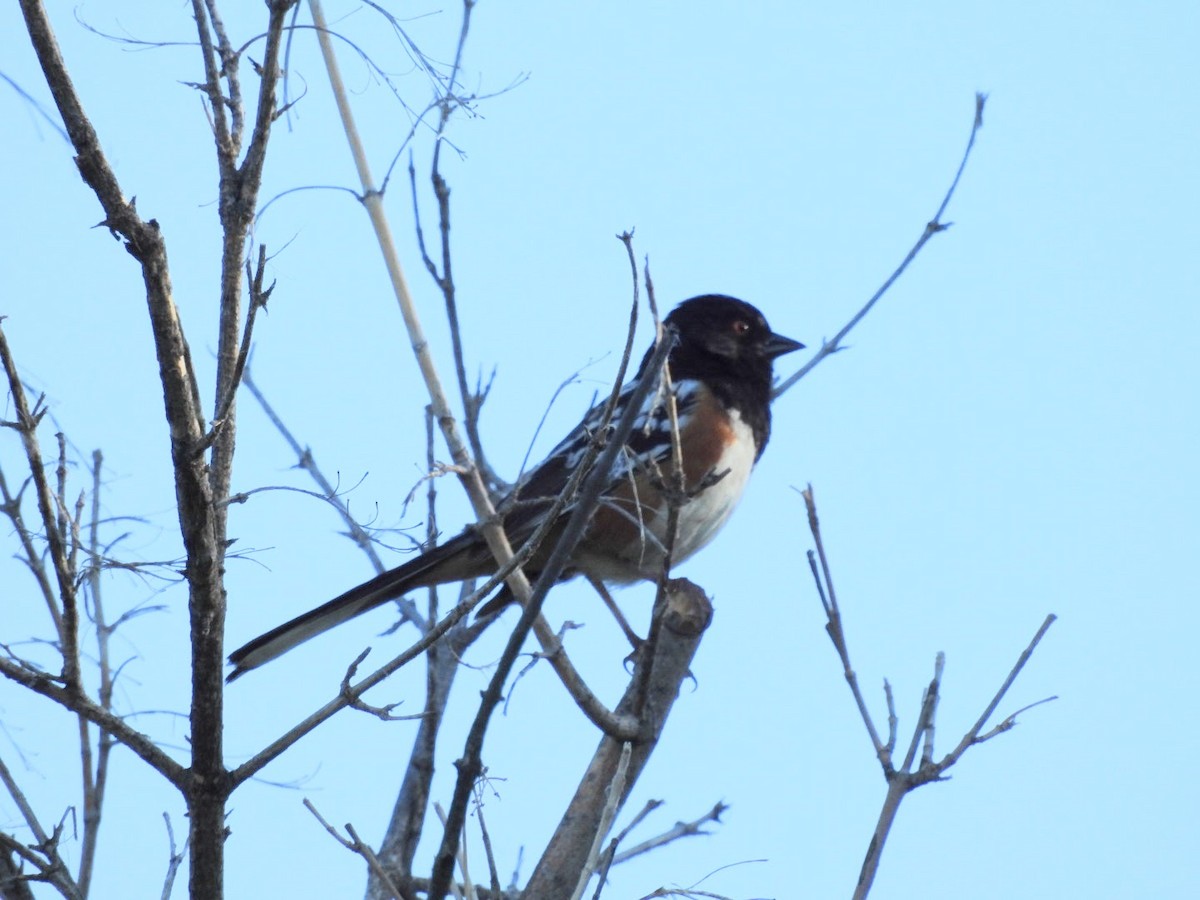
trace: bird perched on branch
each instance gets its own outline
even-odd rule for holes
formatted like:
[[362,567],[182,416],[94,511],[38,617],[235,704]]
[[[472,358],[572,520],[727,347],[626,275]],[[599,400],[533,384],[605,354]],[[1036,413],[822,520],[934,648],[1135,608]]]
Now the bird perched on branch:
[[[655,350],[649,349],[635,377],[622,389],[614,411],[599,403],[497,506],[511,544],[520,548],[546,519],[606,421],[617,422],[642,378],[663,379],[659,389],[650,391],[623,449],[610,470],[600,500],[560,580],[583,574],[595,582],[622,584],[659,578],[669,543],[672,563],[683,561],[709,542],[728,519],[769,439],[773,360],[805,345],[774,333],[756,307],[726,295],[704,295],[681,302],[663,322],[676,341],[667,358],[667,379],[661,371],[647,371]],[[258,637],[231,653],[232,679],[271,660],[320,633],[415,589],[494,574],[498,567],[482,535],[472,526],[453,538]],[[571,513],[568,502],[523,568],[531,579],[536,578]],[[479,615],[492,615],[512,599],[505,588],[480,609]],[[682,482],[671,481],[674,430],[678,429]],[[672,493],[677,508],[673,541],[667,535]],[[667,390],[675,397],[675,415],[670,414]]]

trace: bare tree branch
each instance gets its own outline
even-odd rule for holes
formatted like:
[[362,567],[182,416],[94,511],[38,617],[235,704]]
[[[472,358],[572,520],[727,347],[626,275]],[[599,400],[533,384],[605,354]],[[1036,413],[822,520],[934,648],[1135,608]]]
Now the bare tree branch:
[[[638,856],[651,851],[681,838],[695,836],[708,835],[712,832],[703,830],[703,826],[709,822],[720,823],[720,817],[730,808],[726,803],[718,802],[706,814],[687,822],[678,822],[671,828],[655,836],[626,849],[612,854],[612,865],[618,865]],[[614,852],[617,846],[615,843],[613,848]]]
[[22,512],[22,499],[25,489],[24,485],[16,495],[12,493],[3,472],[0,467],[0,496],[3,512],[12,524],[21,546],[21,559],[35,579],[40,593],[47,607],[55,634],[61,633],[62,619],[52,584],[43,564],[41,555],[35,545],[34,536],[25,522]]
[[571,895],[571,900],[580,900],[588,884],[601,864],[602,844],[610,829],[625,792],[626,778],[632,751],[632,743],[626,742],[622,744],[616,766],[609,783],[605,789],[604,802],[587,857],[581,871],[575,888]]
[[[527,635],[537,621],[545,624],[539,612],[548,590],[557,582],[586,527],[605,487],[617,455],[622,452],[640,411],[658,380],[657,375],[665,364],[674,340],[669,334],[651,355],[643,378],[630,393],[627,404],[604,449],[596,456],[596,442],[592,442],[572,480],[587,472],[571,514],[557,542],[541,568],[537,581],[510,636],[480,705],[467,738],[463,756],[457,763],[458,775],[441,847],[437,854],[431,879],[433,894],[447,889],[452,873],[454,853],[471,789],[482,768],[481,758],[484,735],[492,712],[502,697],[503,687]],[[630,712],[600,715],[603,709],[596,700],[596,708],[582,708],[606,735],[624,741],[641,735],[642,727]],[[560,666],[564,654],[558,652],[550,661]],[[575,492],[572,484],[559,500]],[[613,414],[610,402],[607,416]],[[595,699],[589,690],[585,696]],[[561,647],[555,635],[553,642]]]
[[[499,520],[481,474],[460,434],[445,391],[432,356],[393,241],[379,191],[375,187],[363,146],[357,132],[319,1],[309,0],[318,32],[318,36],[339,110],[363,188],[362,201],[368,212],[379,242],[415,357],[430,396],[432,410],[442,432],[458,475],[472,505],[479,529],[500,566],[507,565],[515,554]],[[594,720],[605,720],[607,712],[586,686],[563,653],[551,627],[539,617],[534,620],[533,630],[560,678],[585,713]],[[527,605],[532,592],[528,580],[520,568],[514,568],[507,579],[517,601]],[[469,15],[474,0],[466,0],[464,15]]]
[[[691,659],[711,619],[711,605],[701,589],[682,578],[669,582],[665,603],[656,608],[655,615],[662,618],[662,628],[653,658],[641,654],[637,667],[652,666],[652,679],[645,689],[640,686],[636,671],[630,685],[617,708],[618,712],[629,711],[639,704],[643,706],[644,733],[633,743],[621,803],[626,800],[656,744],[681,684],[688,675]],[[526,897],[567,897],[585,863],[601,823],[604,791],[611,783],[619,761],[624,740],[605,735],[524,891]]]
[[14,855],[25,861],[21,848],[14,847],[10,849],[9,843],[17,843],[0,832],[0,900],[35,900],[30,884],[30,878],[23,873],[22,869],[14,859]]
[[851,663],[840,613],[828,563],[820,533],[815,504],[810,486],[803,494],[808,512],[810,530],[813,534],[821,569],[818,573],[813,552],[808,551],[808,559],[820,599],[827,618],[826,629],[842,663],[844,676],[851,691],[878,758],[886,772],[891,766],[891,753],[894,748],[895,728],[893,724],[895,718],[889,688],[888,692],[890,717],[889,721],[891,738],[886,746],[880,739],[857,681],[857,677]]
[[52,607],[60,611],[56,617],[57,635],[62,656],[62,681],[72,689],[77,691],[80,687],[78,644],[78,623],[74,572],[69,561],[63,525],[59,518],[55,494],[48,481],[36,430],[44,412],[40,399],[31,409],[4,332],[0,327],[0,363],[4,368],[17,418],[16,423],[9,423],[20,435],[28,464],[58,590],[57,603],[52,602]]
[[[383,572],[387,568],[376,552],[371,537],[350,512],[348,505],[342,501],[338,491],[323,473],[311,448],[300,444],[253,380],[249,366],[242,376],[242,382],[258,402],[269,419],[296,455],[299,467],[305,470],[321,489],[321,496],[336,509],[347,527],[347,534],[355,544],[368,558],[377,574]],[[412,621],[421,632],[428,629],[428,623],[413,603],[406,598],[401,598],[397,603],[405,620]]]
[[[374,225],[415,355],[430,394],[432,407],[475,512],[483,536],[501,566],[512,560],[513,550],[498,520],[478,469],[461,438],[438,375],[391,238],[390,230],[352,117],[318,0],[309,0],[327,68],[363,188],[363,201]],[[444,890],[450,881],[457,842],[470,791],[480,768],[478,753],[491,711],[499,700],[503,682],[529,628],[533,628],[556,669],[583,708],[596,721],[602,708],[592,704],[593,694],[567,682],[564,656],[553,633],[538,614],[546,589],[556,581],[590,514],[588,491],[594,485],[585,485],[580,501],[561,541],[556,546],[539,576],[538,588],[531,593],[528,582],[518,568],[509,577],[510,588],[525,608],[487,692],[469,736],[432,881],[432,891]],[[625,439],[619,426],[606,453],[619,451]],[[638,404],[633,401],[625,434],[631,427]],[[593,503],[603,485],[595,478]],[[472,1],[464,3],[464,17],[469,19]],[[619,722],[606,722],[607,728],[622,728]],[[605,472],[604,453],[596,467]],[[664,341],[663,358],[669,348]]]
[[0,674],[21,685],[54,701],[63,707],[82,716],[100,728],[108,732],[178,788],[183,789],[187,780],[187,769],[173,759],[147,736],[128,725],[123,719],[102,708],[86,697],[62,686],[55,677],[0,656]]
[[933,218],[927,223],[921,235],[897,268],[876,292],[832,339],[823,342],[821,347],[801,369],[778,384],[772,394],[775,399],[788,390],[827,357],[842,349],[841,343],[850,332],[869,312],[899,278],[932,237],[948,229],[952,223],[944,223],[940,220],[951,200],[967,164],[978,133],[982,126],[982,118],[987,95],[982,93],[976,93],[974,119],[966,147],[953,180]]
[[[377,876],[371,867],[366,894],[368,900],[385,900],[394,881],[407,888],[411,887],[413,862],[426,819],[435,767],[435,753],[444,713],[462,654],[486,626],[477,624],[472,627],[457,626],[449,633],[446,640],[432,644],[426,652],[426,694],[423,715],[415,737],[389,825],[380,844],[378,860],[390,877],[386,879]],[[436,512],[436,480],[429,479],[427,489],[427,543],[434,544],[438,535]],[[431,410],[426,407],[426,463],[432,469],[435,453],[435,428]],[[438,594],[436,586],[428,590],[430,620],[436,620],[438,613]],[[468,601],[473,585],[463,584],[458,602]]]
[[168,838],[168,864],[161,893],[160,900],[170,900],[176,876],[184,858],[184,852],[176,850],[175,838],[169,815],[164,811],[163,816]]
[[380,896],[386,900],[403,900],[406,896],[391,880],[388,873],[369,845],[362,841],[353,825],[348,822],[345,827],[349,838],[342,837],[338,832],[321,814],[309,798],[304,798],[303,805],[333,838],[345,848],[363,857],[368,866],[373,878],[379,879],[386,891]]
[[[856,900],[867,898],[877,871],[883,848],[901,802],[908,792],[924,784],[943,779],[947,770],[954,765],[968,748],[1012,727],[1017,713],[1011,715],[984,736],[980,733],[1031,656],[1055,618],[1049,614],[980,717],[950,754],[934,762],[935,719],[945,661],[944,653],[937,653],[933,678],[923,693],[921,706],[905,756],[899,768],[893,766],[892,758],[896,737],[896,716],[890,686],[885,685],[889,715],[889,740],[886,745],[881,742],[853,673],[821,535],[813,492],[810,484],[802,493],[807,509],[810,527],[821,563],[819,571],[810,550],[809,560],[827,620],[826,628],[842,663],[844,672],[882,768],[887,785],[887,791],[853,895]],[[916,753],[923,743],[919,763]]]
[[[190,353],[173,299],[165,244],[156,220],[143,220],[120,187],[72,83],[41,1],[21,0],[27,30],[76,154],[81,177],[96,195],[105,213],[104,225],[121,238],[142,269],[170,435],[181,533],[186,552],[190,618],[192,692],[190,713],[192,764],[183,783],[189,809],[192,893],[215,898],[222,894],[225,801],[231,788],[222,755],[225,522],[234,444],[232,403],[211,444],[211,459],[207,462],[204,418]],[[255,122],[245,157],[237,164],[241,133],[241,102],[236,59],[214,4],[194,0],[193,10],[203,55],[220,173],[219,213],[223,229],[221,300],[214,413],[233,390],[238,363],[242,255],[255,208],[270,127],[275,118],[279,52],[286,13],[295,0],[271,0]],[[77,673],[64,670],[68,694],[77,682]],[[231,89],[228,98],[221,93],[222,77]],[[37,689],[49,695],[51,686],[43,684]]]
[[3,839],[0,854],[6,857],[9,851],[15,851],[25,860],[37,866],[39,870],[38,879],[50,882],[67,900],[80,900],[84,897],[57,850],[61,834],[61,825],[47,833],[32,807],[17,784],[6,764],[0,757],[0,782],[11,797],[25,822],[35,838],[37,843],[27,847],[6,835],[0,834]]
[[[79,716],[83,785],[83,833],[78,880],[81,894],[88,896],[93,871],[107,781],[110,754],[115,742],[113,735],[102,729],[97,729],[95,758],[93,763],[90,734],[86,717]],[[100,708],[111,712],[114,681],[109,654],[109,640],[112,630],[105,617],[101,589],[101,551],[98,531],[101,518],[100,492],[103,456],[98,450],[93,453],[91,521],[88,545],[89,562],[85,580],[91,600],[91,616],[95,629],[99,681],[97,701]]]

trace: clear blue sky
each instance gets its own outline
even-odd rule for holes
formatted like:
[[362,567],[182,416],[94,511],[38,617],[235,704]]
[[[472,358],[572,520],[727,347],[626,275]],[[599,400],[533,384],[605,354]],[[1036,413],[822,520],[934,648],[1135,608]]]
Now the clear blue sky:
[[[941,234],[837,355],[777,403],[775,434],[740,510],[717,542],[680,570],[714,595],[717,614],[665,736],[629,807],[666,800],[641,837],[727,801],[732,806],[714,837],[691,839],[618,870],[606,896],[618,900],[713,875],[701,887],[739,899],[848,896],[883,798],[884,783],[837,666],[803,556],[810,544],[796,487],[814,483],[858,673],[881,721],[883,677],[893,683],[906,736],[938,650],[948,654],[938,744],[947,751],[977,716],[1047,613],[1061,617],[1000,710],[1059,695],[903,804],[873,897],[1172,897],[1196,892],[1196,679],[1200,289],[1197,284],[1200,13],[1194,3],[1090,4],[499,3],[478,5],[463,79],[483,93],[529,78],[452,127],[455,262],[471,370],[498,371],[482,427],[496,465],[515,473],[554,387],[584,365],[583,382],[560,399],[534,452],[547,450],[615,371],[629,296],[628,266],[614,234],[634,226],[663,303],[718,290],[758,304],[778,331],[817,346],[858,308],[903,256],[939,203],[967,139],[975,90],[990,93],[984,131]],[[105,451],[108,511],[126,556],[159,561],[179,554],[161,403],[138,270],[107,233],[61,137],[2,84],[0,315],[26,373],[80,452]],[[364,213],[345,192],[290,193],[259,220],[278,286],[258,327],[254,374],[290,427],[350,493],[353,510],[379,526],[420,526],[423,513],[402,503],[424,466],[423,393]],[[215,170],[195,48],[132,49],[94,35],[78,23],[152,42],[196,39],[186,6],[96,2],[51,10],[67,60],[118,176],[167,237],[176,295],[205,384],[211,383],[217,289]],[[359,862],[320,831],[301,799],[373,840],[382,833],[414,727],[344,713],[233,798],[228,849],[230,898],[356,896],[364,880]],[[525,876],[597,740],[544,666],[525,678],[489,735],[487,817],[504,872],[525,844]],[[231,647],[370,574],[325,506],[294,493],[268,491],[231,511],[231,533],[248,559],[230,563]],[[115,652],[126,664],[118,706],[168,746],[186,745],[186,593],[125,574],[106,583],[109,608],[165,604],[121,629]],[[379,613],[238,682],[227,695],[229,758],[241,759],[324,701],[365,642],[380,660],[402,647]],[[116,753],[95,897],[155,896],[167,861],[162,812],[185,834],[182,804],[126,752]],[[293,46],[291,85],[304,96],[271,141],[265,197],[306,185],[356,185],[311,32]],[[75,800],[70,721],[0,684],[0,750],[50,822]],[[622,689],[622,641],[584,590],[569,586],[551,596],[550,618],[586,621],[568,647],[607,699]],[[376,173],[382,174],[409,126],[396,98],[343,45],[341,57]],[[235,489],[308,484],[252,399],[243,396]],[[347,2],[326,10],[338,29],[373,55],[408,103],[423,106],[429,90],[375,12]],[[398,175],[387,206],[440,363],[451,373],[437,297],[414,252],[408,187]],[[498,648],[476,647],[456,687],[436,792],[445,802],[466,719]],[[0,12],[0,69],[49,108],[49,99],[12,4]],[[2,561],[4,639],[49,632],[21,566]],[[458,7],[404,6],[410,35],[434,59],[451,57]],[[261,31],[260,4],[224,4],[235,44]],[[374,697],[418,708],[421,677],[414,671]],[[468,514],[455,486],[443,484],[442,527],[455,531]],[[619,599],[642,622],[651,589],[630,588]],[[21,462],[11,433],[0,444],[7,473]],[[18,812],[0,796],[0,823],[12,828]]]

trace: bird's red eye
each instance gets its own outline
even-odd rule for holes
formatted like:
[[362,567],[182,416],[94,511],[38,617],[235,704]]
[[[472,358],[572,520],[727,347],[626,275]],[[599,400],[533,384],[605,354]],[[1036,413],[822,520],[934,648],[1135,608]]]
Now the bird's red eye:
[[737,335],[746,335],[751,329],[750,324],[744,320],[734,320],[731,326],[732,331]]

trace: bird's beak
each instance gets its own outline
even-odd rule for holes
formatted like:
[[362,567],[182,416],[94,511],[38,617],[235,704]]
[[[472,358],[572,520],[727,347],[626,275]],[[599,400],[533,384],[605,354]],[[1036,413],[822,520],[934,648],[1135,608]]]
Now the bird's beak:
[[772,333],[765,346],[765,354],[769,360],[806,347],[803,343],[783,336],[778,334]]

